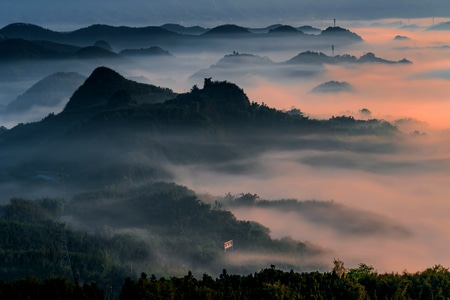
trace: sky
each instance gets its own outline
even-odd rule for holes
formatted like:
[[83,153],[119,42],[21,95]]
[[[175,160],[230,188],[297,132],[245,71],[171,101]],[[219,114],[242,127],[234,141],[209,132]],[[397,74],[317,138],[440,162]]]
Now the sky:
[[94,1],[86,0],[70,1],[48,0],[1,0],[0,5],[0,27],[13,22],[22,22],[38,24],[61,30],[71,30],[78,27],[98,23],[114,25],[160,25],[166,23],[177,23],[189,25],[214,26],[225,23],[258,26],[279,23],[289,23],[319,21],[332,19],[363,20],[370,20],[384,18],[421,18],[446,17],[450,15],[450,3],[446,0],[382,0],[372,1],[350,0],[282,0],[278,1],[272,0],[194,0],[190,1],[174,0],[161,1],[149,0],[102,0]]
[[[295,198],[301,200],[334,201],[347,207],[374,214],[390,223],[408,228],[410,235],[401,237],[373,235],[363,237],[343,233],[299,218],[291,214],[253,210],[233,210],[238,218],[255,220],[270,228],[274,239],[289,235],[333,250],[333,254],[351,266],[363,263],[371,264],[379,271],[418,271],[439,263],[450,268],[448,253],[450,245],[449,198],[450,162],[450,121],[449,117],[450,74],[449,33],[425,31],[426,26],[443,21],[450,16],[450,0],[383,0],[373,1],[351,0],[283,0],[279,1],[259,0],[197,1],[81,0],[76,1],[46,0],[1,0],[0,5],[0,27],[15,22],[28,22],[56,30],[73,30],[96,23],[137,26],[173,23],[211,27],[227,23],[256,27],[262,27],[277,23],[296,25],[310,24],[322,28],[330,26],[333,18],[338,19],[338,23],[363,37],[365,43],[336,49],[336,54],[349,53],[358,57],[370,51],[383,58],[391,60],[410,59],[414,64],[401,66],[384,65],[342,66],[327,66],[324,73],[312,78],[277,81],[254,73],[244,78],[233,77],[232,81],[242,87],[251,100],[281,109],[299,108],[312,118],[328,118],[334,115],[351,115],[363,117],[357,113],[363,108],[370,109],[371,117],[393,121],[408,138],[396,153],[356,153],[344,150],[326,151],[315,150],[265,153],[252,163],[259,166],[255,174],[224,174],[200,166],[174,167],[178,182],[200,192],[222,195],[246,192],[256,193],[265,199]],[[229,52],[201,53],[196,57],[191,53],[184,57],[173,49],[167,49],[190,63],[179,66],[187,69],[151,68],[142,63],[141,67],[119,70],[123,75],[147,78],[150,82],[169,87],[180,92],[192,86],[180,82],[199,69],[207,68]],[[354,87],[354,92],[319,95],[310,92],[315,86],[330,80],[347,81]],[[269,57],[275,61],[283,61],[295,56],[303,49],[287,47],[278,51],[261,51],[254,54]],[[362,141],[361,145],[383,144],[384,141]],[[408,41],[393,41],[396,35],[408,36]],[[423,27],[415,30],[400,27],[413,24]],[[418,137],[408,134],[416,130],[426,134]]]

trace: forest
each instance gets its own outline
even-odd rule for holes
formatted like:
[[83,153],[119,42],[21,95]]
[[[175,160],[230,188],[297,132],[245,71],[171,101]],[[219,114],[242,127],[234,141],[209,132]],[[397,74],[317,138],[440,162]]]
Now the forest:
[[[255,222],[240,221],[222,207],[257,205],[261,206],[274,205],[291,208],[313,204],[288,200],[271,203],[261,199],[255,194],[227,195],[209,200],[214,204],[202,202],[195,193],[183,186],[160,182],[126,191],[110,189],[79,193],[69,203],[61,198],[42,198],[34,200],[14,198],[0,208],[0,238],[2,242],[0,250],[0,299],[7,299],[448,299],[450,295],[450,271],[439,264],[416,273],[378,273],[374,266],[361,263],[356,268],[346,268],[343,261],[334,259],[332,268],[312,266],[310,272],[305,265],[302,271],[296,266],[277,261],[276,255],[293,255],[301,259],[320,254],[321,249],[290,239],[275,240],[270,237],[268,229]],[[268,265],[259,267],[260,271],[254,273],[255,265],[248,268],[227,265],[227,258],[240,254],[244,250],[263,250],[275,254]],[[236,237],[236,247],[224,253],[220,244],[230,236]],[[193,270],[175,265],[174,259],[190,261]],[[84,230],[74,227],[77,222],[84,225]],[[129,215],[134,217],[118,219],[118,215]],[[161,251],[168,256],[162,260]],[[135,231],[124,230],[133,226]]]
[[264,299],[268,300],[289,299],[341,299],[345,300],[362,299],[448,299],[450,295],[450,275],[449,270],[439,265],[416,273],[402,273],[379,274],[370,266],[361,263],[358,268],[346,270],[340,261],[335,261],[335,268],[329,272],[321,273],[317,272],[303,273],[279,270],[274,265],[249,275],[239,275],[229,274],[225,268],[216,279],[205,273],[199,278],[194,277],[190,271],[183,277],[158,278],[142,273],[139,278],[125,278],[122,286],[118,290],[111,287],[105,290],[100,289],[95,282],[81,285],[76,280],[72,282],[62,277],[55,277],[41,281],[33,277],[20,279],[10,282],[0,282],[0,298],[5,299],[88,299],[92,300],[103,299],[216,299]]

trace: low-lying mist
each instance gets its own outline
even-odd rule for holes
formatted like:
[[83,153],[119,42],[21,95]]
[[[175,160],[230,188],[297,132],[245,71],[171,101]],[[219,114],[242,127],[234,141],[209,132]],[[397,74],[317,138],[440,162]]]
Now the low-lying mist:
[[[246,162],[239,161],[239,165],[251,165],[245,172],[239,169],[219,171],[207,167],[196,165],[189,168],[176,169],[177,182],[185,184],[197,191],[219,195],[246,193],[255,193],[262,199],[297,199],[304,207],[300,210],[280,210],[275,204],[262,206],[227,207],[240,219],[257,221],[269,228],[274,239],[287,236],[319,245],[330,251],[328,261],[334,257],[339,257],[351,268],[362,262],[374,265],[380,271],[417,271],[434,264],[449,265],[446,248],[450,240],[449,223],[447,219],[448,205],[446,197],[450,191],[446,183],[449,179],[450,158],[447,151],[450,144],[448,140],[437,140],[424,136],[407,136],[404,140],[392,141],[394,147],[386,147],[386,142],[368,139],[350,140],[338,137],[342,146],[334,149],[317,149],[269,152]],[[359,142],[361,147],[355,147]]]
[[[357,119],[384,119],[397,126],[398,134],[394,136],[348,136],[334,132],[299,136],[261,134],[261,143],[239,148],[207,140],[207,135],[194,136],[185,131],[172,135],[151,136],[148,132],[133,132],[135,152],[125,147],[131,138],[104,135],[100,142],[95,136],[88,141],[89,150],[73,140],[71,149],[31,149],[40,155],[41,161],[15,162],[13,153],[8,153],[8,159],[0,163],[5,169],[22,162],[28,174],[12,174],[21,178],[38,175],[49,168],[56,174],[64,164],[69,186],[71,172],[92,177],[90,166],[98,166],[99,183],[107,187],[108,176],[116,175],[126,187],[162,179],[187,186],[212,204],[229,194],[254,193],[260,197],[254,205],[243,206],[224,204],[238,219],[258,222],[270,230],[270,237],[277,239],[292,239],[320,249],[320,254],[301,258],[305,267],[331,265],[333,258],[339,258],[349,267],[356,267],[360,263],[372,265],[380,272],[418,271],[437,264],[449,266],[448,247],[450,243],[449,196],[450,164],[449,82],[450,59],[444,34],[420,29],[412,30],[396,27],[368,27],[362,25],[354,30],[365,42],[335,47],[332,54],[331,45],[293,42],[288,37],[266,48],[252,47],[237,50],[231,40],[228,48],[206,47],[197,53],[175,45],[166,49],[176,56],[171,60],[139,57],[116,63],[105,62],[126,77],[139,81],[173,89],[177,93],[189,92],[194,84],[200,85],[203,79],[192,74],[206,74],[214,80],[226,80],[242,87],[251,101],[286,110],[297,108],[311,119],[327,119],[333,116],[352,116]],[[408,59],[413,64],[382,64],[378,63],[302,65],[290,66],[280,64],[306,50],[323,51],[327,56],[348,54],[359,57],[371,51],[379,57],[393,61]],[[64,63],[58,62],[34,73],[16,80],[1,96],[0,104],[6,105],[38,80],[54,71],[76,71],[88,77],[93,64],[88,63],[61,67]],[[278,67],[258,65],[248,69],[244,64],[216,74],[211,66],[233,51],[267,57]],[[235,252],[223,259],[239,271],[240,264],[252,265],[270,264],[276,259],[263,251]],[[330,81],[345,82],[352,86],[352,90],[330,93],[313,93],[313,88]],[[21,189],[13,181],[0,184],[3,190],[14,192]],[[295,208],[283,209],[276,204],[286,198],[295,202]],[[293,255],[280,260],[286,265],[298,264],[298,258]],[[7,116],[0,124],[12,128],[16,123]],[[152,254],[168,262],[172,260],[161,251]],[[64,158],[49,166],[44,163],[58,155]],[[33,119],[16,120],[22,122],[33,121],[42,110],[32,110]],[[38,191],[43,194],[52,190],[53,185],[49,183]],[[185,260],[176,258],[171,262],[182,269]],[[70,197],[80,191],[70,187],[64,193]],[[72,220],[72,225],[81,228],[85,225],[81,220]],[[55,114],[64,107],[62,103],[54,106]],[[146,235],[145,241],[162,242]],[[218,153],[221,160],[207,161]],[[189,244],[187,237],[184,245],[172,245],[179,248]],[[160,156],[161,150],[173,150]],[[408,39],[395,40],[397,35]],[[21,153],[31,150],[18,148]],[[91,159],[82,162],[84,155]],[[122,188],[114,183],[109,187]],[[5,78],[0,84],[7,85]]]

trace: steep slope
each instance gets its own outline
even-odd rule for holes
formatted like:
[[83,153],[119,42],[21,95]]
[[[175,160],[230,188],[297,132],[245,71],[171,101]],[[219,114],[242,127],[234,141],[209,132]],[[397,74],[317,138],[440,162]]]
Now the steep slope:
[[[103,110],[108,105],[112,106],[138,104],[156,102],[161,102],[174,96],[173,92],[168,89],[140,83],[126,79],[115,71],[105,67],[96,68],[83,85],[75,92],[66,106],[64,112],[96,107]],[[123,94],[123,99],[116,98]],[[123,100],[121,104],[120,100]]]

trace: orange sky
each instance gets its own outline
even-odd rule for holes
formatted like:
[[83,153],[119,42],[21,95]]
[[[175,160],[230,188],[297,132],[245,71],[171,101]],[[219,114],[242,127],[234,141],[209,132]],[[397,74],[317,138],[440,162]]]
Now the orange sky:
[[[327,66],[327,73],[322,77],[309,80],[299,80],[297,84],[281,84],[258,78],[254,80],[258,83],[244,90],[253,101],[264,102],[270,106],[287,109],[294,106],[314,117],[327,117],[334,115],[356,113],[362,108],[368,108],[376,118],[392,119],[409,117],[414,118],[427,122],[431,127],[441,129],[450,127],[450,119],[447,114],[450,108],[450,75],[446,79],[426,77],[428,73],[445,69],[450,74],[450,53],[448,49],[442,49],[434,48],[450,44],[450,38],[443,32],[419,31],[407,31],[389,28],[358,28],[354,30],[364,38],[365,43],[354,47],[357,49],[336,54],[348,53],[358,57],[368,52],[373,52],[379,57],[394,61],[406,58],[414,63],[410,65],[377,65],[373,64],[347,67],[343,66]],[[320,84],[329,80],[348,81],[356,90],[352,93],[326,94],[317,95],[309,93],[311,89]],[[411,40],[405,41],[393,41],[396,35],[408,36]]]
[[[333,115],[352,114],[357,115],[360,108],[368,108],[372,113],[372,117],[393,120],[401,118],[412,118],[422,121],[405,128],[399,127],[406,133],[416,129],[426,132],[426,136],[398,141],[401,146],[398,151],[391,153],[355,153],[339,149],[332,151],[299,151],[268,153],[254,160],[254,164],[259,166],[256,173],[239,175],[221,174],[196,166],[178,171],[180,181],[199,192],[209,192],[217,195],[234,194],[245,192],[255,193],[266,199],[295,198],[301,200],[331,200],[349,207],[378,214],[411,230],[412,236],[403,238],[382,237],[378,236],[356,237],[339,235],[331,229],[321,228],[294,215],[259,209],[233,211],[239,219],[255,220],[270,228],[273,237],[278,238],[288,235],[296,239],[309,241],[330,250],[330,269],[333,257],[342,259],[348,267],[355,267],[361,262],[373,265],[380,272],[415,272],[439,264],[450,267],[450,259],[448,252],[450,245],[450,205],[448,199],[450,195],[450,95],[450,74],[447,79],[429,75],[433,72],[450,70],[450,50],[438,47],[450,44],[450,36],[444,32],[406,31],[393,28],[360,28],[353,29],[367,41],[347,52],[358,57],[368,52],[373,52],[379,57],[391,60],[406,58],[412,61],[413,65],[393,65],[327,66],[327,72],[319,78],[300,79],[296,82],[278,83],[262,78],[253,78],[253,84],[243,88],[251,100],[281,109],[290,109],[293,105],[312,117],[327,118]],[[375,169],[335,167],[326,165],[316,166],[301,163],[302,159],[312,156],[346,158],[363,167],[368,164]],[[310,93],[311,88],[330,80],[347,81],[355,88],[354,92],[318,95]],[[402,169],[376,169],[378,160],[381,164],[404,163],[413,167]],[[393,41],[396,35],[409,36],[409,41]]]

